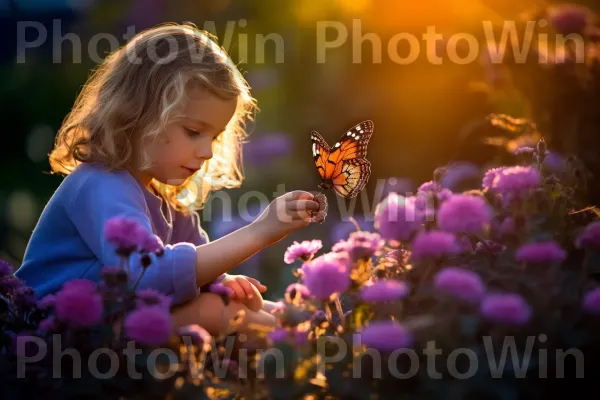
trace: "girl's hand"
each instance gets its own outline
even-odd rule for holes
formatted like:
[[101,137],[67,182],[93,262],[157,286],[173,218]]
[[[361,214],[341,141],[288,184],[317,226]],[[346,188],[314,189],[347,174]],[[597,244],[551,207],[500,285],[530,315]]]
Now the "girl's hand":
[[253,278],[242,275],[232,275],[226,274],[221,283],[225,286],[233,290],[232,299],[241,300],[252,299],[255,295],[255,290],[257,290],[261,293],[263,293],[267,290],[266,286],[262,285],[259,281]]
[[221,283],[225,286],[233,290],[232,299],[240,302],[251,310],[256,312],[263,308],[264,302],[261,293],[263,293],[267,290],[266,286],[262,285],[259,281],[253,278],[242,275],[230,275],[226,274]]
[[319,210],[320,206],[318,202],[314,200],[314,195],[309,192],[303,191],[293,191],[285,194],[273,200],[263,212],[252,224],[258,230],[257,234],[262,236],[270,243],[276,242],[282,239],[295,230],[308,225],[311,221],[312,213]]

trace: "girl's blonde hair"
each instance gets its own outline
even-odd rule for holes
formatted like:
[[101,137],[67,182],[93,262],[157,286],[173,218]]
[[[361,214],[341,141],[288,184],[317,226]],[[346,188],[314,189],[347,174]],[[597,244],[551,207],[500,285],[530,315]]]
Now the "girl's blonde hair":
[[99,162],[111,169],[122,169],[131,164],[142,170],[151,166],[144,144],[158,137],[170,121],[179,116],[180,107],[190,84],[199,84],[224,99],[237,98],[237,108],[220,140],[213,144],[213,158],[206,163],[203,169],[179,186],[166,185],[153,180],[151,184],[175,209],[184,212],[202,207],[211,191],[240,186],[243,179],[241,147],[246,134],[245,126],[247,119],[252,119],[257,107],[247,82],[211,34],[191,24],[169,24],[158,26],[139,33],[128,43],[108,56],[94,72],[78,96],[72,109],[65,119],[57,135],[54,149],[49,156],[50,165],[54,173],[70,174],[80,162]]

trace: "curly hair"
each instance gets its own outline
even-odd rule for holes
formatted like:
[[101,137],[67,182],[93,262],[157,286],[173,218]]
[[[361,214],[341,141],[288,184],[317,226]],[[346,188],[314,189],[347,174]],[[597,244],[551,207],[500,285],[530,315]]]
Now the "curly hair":
[[95,69],[79,94],[70,113],[66,116],[56,136],[55,145],[49,156],[52,173],[70,174],[80,163],[91,162],[102,163],[110,169],[122,169],[132,165],[141,170],[148,169],[152,164],[143,144],[158,137],[172,120],[178,118],[188,85],[200,85],[219,97],[226,99],[237,98],[237,107],[220,140],[214,144],[212,159],[199,171],[180,185],[174,186],[152,180],[151,185],[176,209],[183,212],[203,207],[211,191],[240,186],[244,176],[241,160],[241,147],[247,135],[245,122],[252,119],[257,110],[256,101],[251,95],[249,85],[223,49],[218,45],[214,36],[192,24],[167,23],[139,32],[129,42],[112,53]]

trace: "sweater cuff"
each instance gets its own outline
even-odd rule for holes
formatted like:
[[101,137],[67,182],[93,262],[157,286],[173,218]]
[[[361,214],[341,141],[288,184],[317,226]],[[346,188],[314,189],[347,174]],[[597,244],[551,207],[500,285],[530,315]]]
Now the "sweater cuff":
[[196,278],[196,246],[190,243],[178,243],[176,246],[177,250],[173,252],[172,279],[172,284],[174,291],[172,298],[173,305],[186,302],[195,298],[197,293]]

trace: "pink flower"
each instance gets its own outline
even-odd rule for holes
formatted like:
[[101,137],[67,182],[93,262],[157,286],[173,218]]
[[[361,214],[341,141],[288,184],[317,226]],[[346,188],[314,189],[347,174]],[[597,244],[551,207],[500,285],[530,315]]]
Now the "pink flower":
[[541,176],[538,170],[532,167],[518,166],[514,166],[512,167],[506,167],[497,172],[492,184],[492,189],[496,192],[505,194],[507,193],[518,194],[539,187],[541,183]]
[[53,294],[48,294],[38,301],[37,304],[38,308],[45,310],[54,307],[56,300],[56,296]]
[[474,234],[480,234],[490,223],[491,215],[484,198],[461,194],[457,194],[452,196],[441,205],[438,215],[438,225],[440,229],[448,232]]
[[459,253],[460,249],[458,245],[454,234],[446,232],[438,231],[425,231],[418,234],[415,238],[412,244],[412,258],[417,261],[427,259],[437,259],[448,256],[454,255]]
[[425,218],[422,212],[415,207],[415,199],[401,196],[395,193],[390,193],[382,202],[377,205],[375,212],[375,222],[374,226],[379,232],[384,240],[397,241],[408,240],[420,227]]
[[354,261],[361,259],[368,259],[379,252],[384,244],[384,241],[379,234],[365,231],[351,232],[347,240],[341,240],[332,247],[332,252],[346,252],[350,258]]
[[146,252],[153,253],[161,254],[164,249],[164,245],[161,239],[157,235],[151,234],[153,235],[147,235],[143,242],[141,242],[141,246],[142,250]]
[[101,322],[103,314],[103,303],[101,295],[96,290],[90,290],[90,287],[83,283],[85,280],[76,280],[79,282],[71,282],[71,285],[64,284],[61,290],[56,294],[55,307],[56,317],[71,327],[77,329],[83,329],[92,327]]
[[491,190],[492,188],[493,183],[496,177],[505,167],[496,167],[498,168],[493,168],[486,171],[482,180],[482,188],[484,189]]
[[475,273],[462,268],[452,267],[447,267],[439,271],[434,278],[434,285],[439,289],[457,298],[474,303],[479,302],[485,292],[485,287],[479,276]]
[[284,262],[287,264],[291,264],[299,259],[305,261],[306,261],[322,248],[322,240],[312,240],[310,241],[302,241],[300,244],[296,241],[290,246],[287,249],[284,256]]
[[143,244],[148,238],[149,234],[140,223],[133,219],[118,217],[113,217],[106,222],[104,228],[104,233],[105,239],[120,249],[128,251],[132,251]]
[[361,288],[360,297],[364,302],[384,302],[398,300],[406,296],[409,291],[408,286],[403,282],[389,279],[391,280],[380,280],[366,284]]
[[527,323],[531,317],[532,313],[532,309],[520,295],[512,293],[508,293],[506,294],[489,294],[482,300],[481,307],[481,313],[487,318],[494,321],[514,325],[521,325]]
[[360,342],[368,347],[379,351],[389,352],[410,346],[413,342],[413,336],[406,328],[396,321],[388,320],[382,321],[373,321],[360,332]]
[[149,306],[137,309],[129,313],[126,317],[124,323],[125,332],[128,337],[134,340],[139,344],[152,346],[164,344],[169,341],[171,333],[171,318],[168,310],[159,306]]
[[594,221],[586,226],[582,233],[579,234],[575,241],[576,246],[579,248],[589,247],[592,248],[600,248],[600,221]]
[[327,253],[304,264],[301,270],[304,284],[308,289],[312,296],[320,300],[325,300],[331,297],[332,295],[346,291],[350,285],[350,278],[348,266],[334,253]]
[[566,259],[566,253],[562,248],[561,249],[555,241],[547,241],[545,242],[535,242],[523,245],[516,251],[516,259],[519,261],[538,264],[560,263]]
[[292,283],[286,289],[284,297],[286,301],[291,304],[301,304],[310,297],[310,292],[307,287],[301,284],[297,283]]

